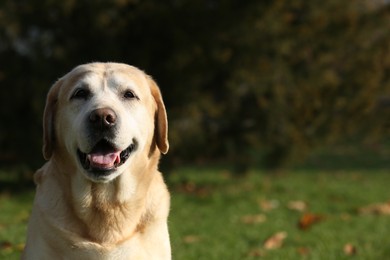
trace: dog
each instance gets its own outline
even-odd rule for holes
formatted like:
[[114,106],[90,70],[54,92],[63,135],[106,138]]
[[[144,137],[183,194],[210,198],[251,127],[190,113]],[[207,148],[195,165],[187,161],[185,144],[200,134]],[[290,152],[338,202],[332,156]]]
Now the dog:
[[89,63],[77,67],[57,81],[51,88],[47,96],[43,119],[43,154],[47,162],[35,173],[36,193],[28,227],[26,245],[21,259],[171,259],[171,252],[167,221],[170,204],[170,196],[161,174],[158,170],[158,164],[161,154],[166,154],[169,148],[167,115],[160,91],[154,80],[142,71],[132,66],[118,63]]

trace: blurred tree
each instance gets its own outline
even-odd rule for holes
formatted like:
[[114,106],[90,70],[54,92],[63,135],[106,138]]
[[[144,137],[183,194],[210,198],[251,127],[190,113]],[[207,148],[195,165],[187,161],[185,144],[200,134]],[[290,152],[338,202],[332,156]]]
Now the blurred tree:
[[378,138],[388,133],[389,107],[377,104],[390,96],[389,74],[390,62],[390,9],[384,2],[364,0],[344,2],[333,0],[319,3],[315,1],[235,1],[223,0],[183,1],[123,0],[107,1],[67,0],[61,1],[43,0],[17,1],[5,0],[0,3],[0,114],[2,121],[0,128],[0,161],[25,162],[35,165],[40,164],[41,116],[47,90],[56,79],[78,64],[93,61],[115,61],[129,63],[144,69],[156,79],[162,89],[170,119],[170,135],[172,151],[169,157],[172,161],[223,159],[238,163],[238,170],[244,170],[250,163],[261,159],[269,167],[277,167],[292,159],[301,157],[313,147],[354,135],[363,138]]
[[[268,8],[262,16],[257,15],[262,11],[255,8],[252,16],[247,15],[250,31],[245,26],[240,33],[246,40],[240,50],[249,50],[244,64],[232,78],[232,87],[236,89],[240,82],[247,85],[247,94],[255,96],[260,112],[252,113],[254,121],[260,123],[256,129],[259,139],[266,150],[265,163],[272,167],[278,166],[286,159],[301,157],[313,146],[355,135],[365,138],[377,133],[378,129],[385,130],[383,122],[389,119],[389,110],[377,112],[378,98],[390,95],[389,76],[386,72],[389,68],[389,7],[369,11],[363,1],[353,1],[347,4],[336,1],[328,1],[319,8],[317,3],[302,1],[284,1],[280,0]],[[245,101],[243,109],[248,108]]]

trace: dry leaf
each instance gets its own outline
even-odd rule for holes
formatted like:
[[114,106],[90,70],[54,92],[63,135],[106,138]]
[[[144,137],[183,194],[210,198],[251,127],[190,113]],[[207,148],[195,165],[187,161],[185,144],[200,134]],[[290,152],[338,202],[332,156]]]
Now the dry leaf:
[[261,249],[252,249],[252,250],[248,252],[247,256],[252,257],[264,257],[266,255],[264,251]]
[[187,182],[185,181],[177,187],[178,191],[183,193],[190,194],[201,197],[206,197],[210,195],[212,191],[213,190],[209,187],[199,185],[195,185],[197,184],[193,182]]
[[343,250],[346,255],[351,256],[356,255],[357,251],[357,248],[353,245],[351,243],[347,243],[344,247],[344,250]]
[[187,235],[189,236],[185,236],[183,239],[184,242],[188,244],[190,244],[198,242],[200,239],[200,237],[195,235]]
[[303,201],[290,201],[287,206],[290,210],[293,210],[301,212],[305,211],[307,208],[307,203]]
[[12,243],[8,241],[1,241],[0,244],[0,249],[5,250],[12,248]]
[[241,222],[247,224],[257,224],[262,223],[266,221],[266,216],[263,214],[258,214],[254,215],[246,215],[241,217]]
[[346,213],[342,213],[340,216],[340,219],[343,221],[347,221],[351,220],[352,216],[350,214]]
[[4,251],[5,252],[12,252],[13,250],[13,246],[11,242],[7,241],[0,241],[0,250]]
[[287,233],[283,231],[282,231],[273,235],[267,239],[265,241],[263,245],[264,248],[268,250],[272,249],[276,249],[280,248],[283,244],[283,243],[287,236]]
[[324,216],[316,214],[308,213],[306,213],[301,216],[301,217],[298,224],[298,227],[303,230],[309,229],[311,226],[323,220],[324,218]]
[[259,201],[260,208],[264,211],[269,211],[275,209],[279,207],[279,201],[275,200],[267,200],[263,199]]
[[298,254],[302,256],[306,256],[309,255],[310,251],[309,248],[305,247],[299,247],[297,250]]
[[361,214],[369,214],[386,215],[390,215],[390,202],[386,202],[388,203],[380,203],[374,204],[359,208],[358,211]]

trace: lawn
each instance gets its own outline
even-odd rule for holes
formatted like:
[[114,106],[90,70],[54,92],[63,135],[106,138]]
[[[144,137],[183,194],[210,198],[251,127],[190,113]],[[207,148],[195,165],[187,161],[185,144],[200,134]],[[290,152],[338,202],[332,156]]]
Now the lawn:
[[[261,171],[252,171],[244,178],[233,177],[228,170],[221,168],[209,168],[189,167],[175,170],[169,176],[168,183],[172,196],[171,212],[169,222],[173,255],[174,259],[310,259],[388,259],[390,255],[390,173],[385,170],[352,170],[346,171],[324,170],[295,170],[271,174],[267,174]],[[33,191],[26,188],[18,189],[14,187],[11,191],[4,189],[0,192],[0,259],[18,259],[22,251],[28,216],[31,206]]]

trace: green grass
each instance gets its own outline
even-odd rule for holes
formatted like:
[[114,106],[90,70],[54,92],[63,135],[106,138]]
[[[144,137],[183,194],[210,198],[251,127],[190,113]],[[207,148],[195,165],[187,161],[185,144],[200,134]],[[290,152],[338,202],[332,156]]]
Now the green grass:
[[11,193],[7,191],[0,192],[0,259],[19,259],[24,245],[26,233],[26,228],[29,215],[31,210],[33,195],[33,190],[21,191],[17,193],[15,192]]
[[[359,214],[357,209],[375,203],[390,202],[390,173],[385,170],[361,170],[341,171],[297,170],[275,174],[266,174],[260,171],[254,171],[244,178],[235,178],[225,169],[191,167],[178,169],[170,174],[168,182],[172,197],[171,212],[169,222],[173,255],[174,259],[302,259],[388,259],[390,255],[390,216],[382,214]],[[31,208],[33,191],[13,189],[9,192],[4,189],[0,191],[0,259],[19,259],[24,240],[28,215]],[[298,223],[304,212],[289,209],[288,204],[292,201],[302,201],[308,204],[306,211],[321,216],[323,220],[304,230],[298,229]],[[264,240],[280,231],[287,232],[287,237],[280,248],[270,250],[264,249]],[[242,217],[259,215],[266,218],[264,222],[244,221]],[[343,249],[346,244],[351,244],[357,249],[354,256],[347,255]]]
[[[357,250],[355,257],[359,259],[384,259],[390,256],[390,216],[382,215],[361,215],[356,212],[360,207],[379,202],[386,202],[390,200],[390,173],[383,171],[372,172],[368,171],[340,172],[296,171],[272,176],[253,171],[247,178],[239,179],[232,178],[227,172],[196,169],[176,171],[171,177],[172,205],[170,224],[173,251],[175,259],[255,259],[261,256],[271,259],[345,259],[352,257],[345,254],[343,249],[346,244],[352,244]],[[324,220],[305,230],[299,229],[297,224],[303,213],[287,208],[288,202],[297,200],[308,203],[307,211],[322,216]],[[264,240],[280,231],[287,232],[287,236],[281,248],[273,250],[263,249]],[[255,216],[260,214],[266,215],[266,221],[262,223],[246,223],[242,220],[243,216]],[[260,205],[271,201],[276,208],[266,210]]]

